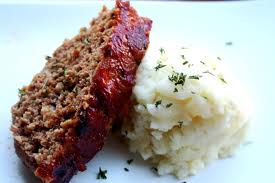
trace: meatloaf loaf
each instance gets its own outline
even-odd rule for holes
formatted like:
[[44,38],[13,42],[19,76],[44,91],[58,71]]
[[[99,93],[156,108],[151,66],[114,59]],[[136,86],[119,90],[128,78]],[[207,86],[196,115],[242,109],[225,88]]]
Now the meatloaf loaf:
[[146,18],[140,17],[134,9],[126,2],[117,1],[115,9],[109,10],[104,6],[99,16],[92,21],[89,28],[82,28],[79,34],[70,40],[66,40],[51,56],[46,57],[47,62],[42,71],[35,75],[31,83],[20,90],[20,101],[12,107],[12,124],[11,129],[13,133],[16,152],[24,163],[28,167],[45,183],[67,183],[76,172],[86,170],[85,164],[102,148],[105,139],[114,121],[117,121],[119,115],[126,115],[135,78],[137,68],[144,55],[149,43],[149,35],[152,21]]

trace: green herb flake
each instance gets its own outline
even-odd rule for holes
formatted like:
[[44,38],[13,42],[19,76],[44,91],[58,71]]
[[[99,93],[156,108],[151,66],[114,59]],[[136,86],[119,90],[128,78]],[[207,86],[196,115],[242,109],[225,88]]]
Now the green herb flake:
[[185,82],[186,78],[187,75],[182,74],[184,73],[173,72],[171,76],[168,76],[168,79],[172,82],[174,82],[175,86],[180,85],[182,85],[183,86]]
[[166,108],[168,108],[172,106],[174,104],[170,103],[166,105]]
[[227,46],[232,46],[233,44],[233,42],[229,41],[224,44]]
[[144,104],[140,104],[146,109],[147,109],[147,106]]
[[157,71],[162,68],[166,66],[167,65],[164,65],[160,63],[154,68],[155,70],[156,71]]
[[133,159],[129,159],[128,161],[127,159],[127,164],[131,165],[130,164],[134,161]]
[[51,58],[53,58],[47,55],[46,57],[45,55],[45,58],[48,62]]
[[197,94],[195,92],[191,91],[191,94]]
[[186,65],[188,62],[188,61],[186,61],[182,63],[184,64],[182,65]]
[[161,47],[159,50],[161,54],[164,54],[165,52],[165,50]]
[[43,87],[42,85],[42,89],[45,89],[46,88],[48,83],[48,79],[47,78],[44,82]]
[[67,73],[67,69],[68,68],[64,67],[64,74],[66,77]]
[[72,91],[75,93],[78,93],[78,88],[79,87],[75,86]]
[[199,62],[202,63],[204,65],[206,65],[205,62],[201,61]]
[[226,84],[227,83],[224,78],[220,77],[219,78],[222,82]]
[[159,101],[156,101],[155,106],[157,109],[160,104],[161,106],[162,100],[157,100]]
[[222,59],[219,57],[216,58],[221,61]]
[[158,169],[155,167],[151,167],[151,171],[152,170],[156,172],[158,172]]
[[178,121],[179,126],[182,127],[183,123],[183,121]]
[[129,172],[129,169],[128,168],[124,168],[124,171]]
[[201,96],[205,99],[207,100],[209,99],[205,96]]
[[175,92],[173,93],[178,92],[178,89],[176,88],[175,87],[173,92]]
[[196,75],[191,75],[193,76],[189,76],[188,79],[193,79],[200,80],[198,79],[202,76]]
[[82,42],[82,43],[86,45],[90,44],[90,42],[88,38],[84,38]]
[[188,64],[188,66],[189,68],[195,64]]
[[99,172],[97,174],[97,179],[107,179],[106,173],[107,175],[107,170],[102,170],[100,166],[99,168]]
[[207,70],[207,71],[202,72],[205,73],[206,75],[206,73],[211,75],[214,76],[216,76],[214,74]]
[[181,55],[181,58],[184,59],[185,59],[185,55]]
[[18,88],[18,95],[21,96],[26,94],[26,91],[23,89]]

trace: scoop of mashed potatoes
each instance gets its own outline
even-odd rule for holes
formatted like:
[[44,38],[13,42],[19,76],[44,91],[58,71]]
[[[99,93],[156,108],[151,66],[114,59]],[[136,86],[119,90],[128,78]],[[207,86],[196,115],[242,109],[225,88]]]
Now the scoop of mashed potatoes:
[[137,102],[134,108],[130,119],[126,120],[122,128],[122,132],[128,140],[130,151],[139,153],[146,160],[150,160],[156,167],[159,175],[169,174],[173,174],[180,178],[195,174],[213,160],[231,155],[236,148],[243,142],[248,125],[249,117],[246,95],[241,88],[237,80],[229,73],[224,65],[222,58],[210,56],[201,50],[180,45],[171,44],[167,46],[157,46],[151,45],[143,61],[138,70],[136,84],[133,90],[133,96]]

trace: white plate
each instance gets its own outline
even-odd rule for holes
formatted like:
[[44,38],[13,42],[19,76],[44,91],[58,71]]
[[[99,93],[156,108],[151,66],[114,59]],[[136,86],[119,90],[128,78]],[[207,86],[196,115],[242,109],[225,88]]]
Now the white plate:
[[[274,174],[275,166],[275,124],[273,119],[275,98],[274,67],[275,41],[274,37],[275,3],[266,1],[246,1],[242,2],[221,2],[217,3],[181,2],[166,3],[152,2],[137,2],[133,3],[141,15],[147,16],[154,20],[153,29],[157,38],[171,40],[176,39],[180,41],[202,46],[219,53],[248,89],[255,105],[255,110],[253,118],[255,129],[250,139],[253,143],[242,148],[231,158],[217,161],[194,176],[186,179],[187,183],[218,183],[273,182],[275,178]],[[45,63],[44,56],[51,54],[56,47],[61,44],[64,38],[69,38],[76,34],[81,26],[86,26],[92,17],[96,16],[101,8],[102,3],[91,2],[87,3],[76,3],[71,4],[23,5],[0,5],[0,81],[1,85],[0,94],[0,182],[7,183],[33,183],[38,182],[23,165],[14,153],[13,142],[9,129],[11,122],[10,107],[18,100],[17,93],[21,86],[30,82],[34,74],[40,71]],[[87,171],[78,174],[72,179],[71,183],[112,182],[133,182],[164,183],[183,182],[171,176],[158,177],[150,169],[151,165],[143,161],[138,156],[128,153],[126,147],[115,139],[108,142],[103,149],[87,166]],[[99,167],[108,170],[107,180],[96,180],[96,174]],[[126,160],[134,157],[134,164],[127,165]],[[232,47],[224,44],[229,41],[233,42]],[[129,172],[124,172],[124,167],[129,168]],[[110,7],[114,3],[107,2]]]

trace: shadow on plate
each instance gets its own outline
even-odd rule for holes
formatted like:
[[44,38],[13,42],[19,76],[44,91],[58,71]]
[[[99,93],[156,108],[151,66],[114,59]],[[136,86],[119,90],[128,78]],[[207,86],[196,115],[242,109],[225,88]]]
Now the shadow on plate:
[[18,164],[18,169],[20,177],[22,177],[23,182],[26,183],[41,183],[41,181],[33,175],[33,173],[21,162],[19,163]]

